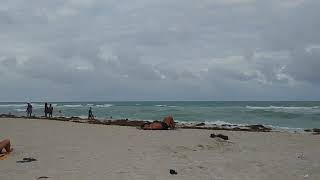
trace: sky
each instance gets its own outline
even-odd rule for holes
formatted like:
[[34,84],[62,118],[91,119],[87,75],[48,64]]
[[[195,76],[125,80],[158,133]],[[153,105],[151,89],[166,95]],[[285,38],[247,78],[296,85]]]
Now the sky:
[[1,0],[0,13],[0,101],[113,101],[164,100],[229,100],[320,100],[320,0],[314,0],[110,0]]

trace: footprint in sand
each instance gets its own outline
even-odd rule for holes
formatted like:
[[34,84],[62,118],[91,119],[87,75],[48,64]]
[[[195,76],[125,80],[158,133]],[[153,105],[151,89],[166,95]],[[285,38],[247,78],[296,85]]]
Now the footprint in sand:
[[196,166],[200,169],[202,170],[206,170],[209,169],[203,166],[199,165],[200,166]]

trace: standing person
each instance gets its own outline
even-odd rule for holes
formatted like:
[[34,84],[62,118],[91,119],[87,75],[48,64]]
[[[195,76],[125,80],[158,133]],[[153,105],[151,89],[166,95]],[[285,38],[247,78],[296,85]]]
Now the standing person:
[[92,109],[91,106],[88,112],[88,119],[90,120],[94,120],[94,117],[92,111]]
[[27,108],[26,113],[27,111],[27,117],[31,117],[32,113],[32,105],[29,103],[27,103]]
[[47,119],[48,109],[48,105],[46,101],[44,109],[45,116]]
[[53,110],[52,104],[50,104],[48,109],[49,117],[50,118],[52,118]]

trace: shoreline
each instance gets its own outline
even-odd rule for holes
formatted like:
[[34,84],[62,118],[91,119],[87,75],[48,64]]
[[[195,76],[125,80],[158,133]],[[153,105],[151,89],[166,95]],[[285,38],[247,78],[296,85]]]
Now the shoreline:
[[[129,126],[138,127],[147,122],[149,121],[144,120],[139,120],[119,119],[112,119],[100,120],[98,119],[94,120],[90,120],[78,117],[63,117],[65,116],[51,118],[39,117],[34,116],[30,118],[23,116],[18,116],[10,114],[0,114],[0,118],[12,118],[35,119],[48,120],[63,121],[67,121],[77,123],[97,124],[104,125]],[[208,125],[204,123],[182,123],[176,122],[177,124],[176,123],[177,128],[185,129],[189,129],[212,130],[216,130],[235,131],[258,132],[283,132],[276,129],[273,129],[269,127],[260,124],[248,125],[244,125],[224,124],[220,125],[214,124],[210,124],[210,126],[206,126]],[[314,129],[303,129],[303,132],[307,133],[311,133],[315,135],[320,135],[320,129],[316,128],[312,128]],[[293,133],[298,133],[298,131],[294,131]],[[287,132],[291,132],[289,131],[284,131]]]

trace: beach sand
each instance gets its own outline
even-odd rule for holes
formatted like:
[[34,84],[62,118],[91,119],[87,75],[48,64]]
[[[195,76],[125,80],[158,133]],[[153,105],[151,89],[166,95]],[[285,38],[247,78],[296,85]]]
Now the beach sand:
[[[133,127],[111,126],[65,122],[48,120],[12,119],[2,118],[0,122],[0,139],[10,138],[15,151],[6,159],[0,161],[0,180],[37,179],[41,177],[51,180],[91,180],[114,179],[161,180],[179,179],[184,180],[213,180],[217,179],[234,180],[286,180],[305,179],[320,180],[320,135],[284,133],[278,132],[244,132],[179,129],[172,131],[147,131],[139,130]],[[229,136],[230,140],[226,141],[216,138],[210,138],[210,133],[221,133]],[[34,158],[38,161],[18,163],[24,158]],[[178,175],[170,175],[169,168],[177,171]]]

